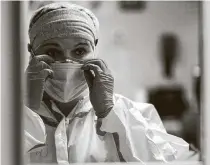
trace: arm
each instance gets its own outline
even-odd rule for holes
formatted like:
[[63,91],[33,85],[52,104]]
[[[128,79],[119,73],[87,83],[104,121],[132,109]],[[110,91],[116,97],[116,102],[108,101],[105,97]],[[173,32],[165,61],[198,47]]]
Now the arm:
[[[86,61],[83,67],[84,73],[90,92],[89,96],[94,110],[101,123],[102,121],[101,131],[112,133],[117,133],[119,137],[120,147],[120,151],[122,155],[126,161],[150,161],[154,160],[167,162],[175,159],[179,157],[183,152],[188,151],[188,144],[180,138],[167,134],[159,117],[156,110],[153,106],[149,104],[145,104],[135,103],[124,97],[120,97],[115,101],[113,100],[114,79],[104,61],[99,59],[91,59],[93,60]],[[93,71],[94,75],[90,72]]]
[[45,125],[39,115],[33,111],[31,110],[37,110],[40,108],[44,90],[43,86],[45,79],[51,77],[53,73],[53,72],[48,64],[53,62],[54,60],[50,57],[46,55],[37,55],[31,59],[27,68],[25,72],[25,85],[26,89],[24,95],[24,101],[26,106],[24,106],[24,139],[25,137],[24,146],[24,153],[28,152],[44,145],[46,137]]
[[40,147],[44,145],[46,140],[46,133],[45,126],[42,120],[39,115],[34,112],[30,109],[28,107],[24,106],[24,142],[24,153],[26,153],[33,149]]
[[134,103],[128,99],[121,96],[116,100],[114,108],[110,112],[105,118],[101,119],[102,123],[101,130],[106,132],[113,133],[117,132],[119,136],[120,147],[120,151],[127,162],[134,161],[161,161],[166,162],[174,160],[181,156],[184,152],[188,151],[189,145],[185,141],[180,138],[167,134],[167,133],[157,112],[153,105],[149,104]]

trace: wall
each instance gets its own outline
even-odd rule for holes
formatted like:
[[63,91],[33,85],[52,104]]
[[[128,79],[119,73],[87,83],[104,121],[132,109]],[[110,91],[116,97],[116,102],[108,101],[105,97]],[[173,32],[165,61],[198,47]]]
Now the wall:
[[[158,38],[163,32],[174,32],[179,38],[181,47],[180,50],[180,58],[175,71],[175,77],[172,83],[177,83],[185,86],[187,97],[192,100],[192,69],[194,65],[198,63],[198,2],[184,2],[180,1],[174,2],[157,2],[147,1],[146,8],[144,11],[135,13],[123,13],[118,9],[117,2],[111,1],[106,1],[101,4],[100,8],[93,10],[100,22],[100,35],[98,49],[98,55],[106,61],[111,69],[115,79],[115,91],[132,99],[142,101],[141,97],[137,97],[138,94],[143,92],[147,89],[160,84],[166,84],[169,82],[163,78],[161,74],[161,65],[159,61]],[[91,9],[90,2],[86,1],[76,1],[74,2],[90,9]]]

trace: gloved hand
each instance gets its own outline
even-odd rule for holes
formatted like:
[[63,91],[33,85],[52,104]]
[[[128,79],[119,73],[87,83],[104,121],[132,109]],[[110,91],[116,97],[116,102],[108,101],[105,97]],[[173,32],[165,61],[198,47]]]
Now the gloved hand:
[[84,71],[84,73],[89,89],[90,100],[95,111],[97,116],[100,118],[103,118],[108,115],[108,114],[113,107],[114,106],[113,99],[113,98],[114,78],[112,76],[106,64],[102,60],[98,59],[94,59],[90,60],[87,60],[84,64],[82,68]]
[[24,96],[25,105],[29,108],[33,110],[37,110],[40,108],[40,104],[42,99],[44,90],[43,87],[45,80],[49,77],[53,77],[53,72],[48,64],[54,62],[54,61],[50,56],[46,55],[39,55],[34,57],[33,57],[29,63],[29,65],[26,70],[25,73],[25,78],[26,88],[24,92],[25,95]]

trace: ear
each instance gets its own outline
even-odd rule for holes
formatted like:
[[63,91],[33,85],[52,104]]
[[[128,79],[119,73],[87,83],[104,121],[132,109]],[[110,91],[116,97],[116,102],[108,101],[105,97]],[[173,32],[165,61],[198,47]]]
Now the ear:
[[33,58],[35,55],[35,54],[32,48],[32,45],[28,43],[28,51],[31,55]]
[[29,57],[29,61],[31,61],[33,57],[30,55]]
[[31,44],[28,43],[28,52],[31,52],[32,47]]
[[96,47],[98,43],[98,39],[96,39],[95,41],[95,45]]
[[94,46],[93,55],[94,58],[97,58],[98,54],[98,50],[96,46]]
[[30,54],[29,59],[29,63],[31,61],[32,57],[31,52],[32,48],[31,44],[28,43],[28,51]]

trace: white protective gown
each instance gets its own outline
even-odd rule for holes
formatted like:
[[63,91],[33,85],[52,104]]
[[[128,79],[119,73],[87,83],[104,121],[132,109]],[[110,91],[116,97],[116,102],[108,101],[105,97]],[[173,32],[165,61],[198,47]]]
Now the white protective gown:
[[[84,162],[118,162],[122,161],[129,162],[141,162],[143,163],[149,161],[160,161],[165,162],[172,161],[180,157],[185,152],[189,151],[189,145],[181,138],[168,134],[167,133],[157,112],[153,105],[144,103],[137,103],[115,93],[114,100],[115,104],[112,110],[105,118],[99,120],[98,121],[88,97],[86,97],[77,104],[67,118],[60,112],[52,101],[47,105],[43,101],[40,108],[36,113],[26,107],[25,108],[25,153],[27,161],[33,163],[57,163],[63,165],[68,165],[69,163]],[[60,115],[52,115],[55,113]],[[54,116],[60,116],[60,118]]]

